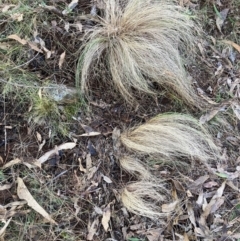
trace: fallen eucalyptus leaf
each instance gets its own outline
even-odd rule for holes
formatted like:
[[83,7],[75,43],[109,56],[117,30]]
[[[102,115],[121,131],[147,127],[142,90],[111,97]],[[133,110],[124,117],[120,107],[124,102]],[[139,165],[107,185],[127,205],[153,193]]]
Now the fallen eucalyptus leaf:
[[163,204],[162,207],[162,211],[163,213],[167,213],[171,212],[175,210],[177,205],[179,202],[178,200],[177,200],[173,202],[168,204]]
[[25,40],[20,38],[18,35],[14,34],[12,35],[10,35],[6,38],[16,40],[17,41],[23,45],[26,45],[28,42]]
[[12,219],[11,217],[4,225],[0,230],[0,238],[3,238],[7,227]]
[[99,219],[97,217],[90,226],[90,224],[88,225],[88,229],[87,240],[93,240],[93,238],[96,233],[99,223]]
[[66,51],[65,51],[60,55],[59,64],[59,69],[62,69],[62,66],[65,59],[66,53]]
[[57,225],[57,224],[50,216],[37,202],[33,197],[27,188],[23,181],[19,176],[17,179],[18,185],[17,190],[17,194],[20,199],[26,200],[29,207],[30,207],[40,214],[51,223]]
[[37,161],[42,164],[43,163],[47,161],[50,157],[56,154],[58,154],[59,149],[60,150],[73,149],[76,145],[76,143],[74,142],[68,142],[70,143],[66,143],[59,145],[61,146],[57,146],[53,149],[49,151],[39,158]]
[[102,224],[104,228],[104,229],[107,233],[109,227],[109,223],[111,216],[111,209],[110,207],[111,203],[109,203],[105,209],[103,211]]

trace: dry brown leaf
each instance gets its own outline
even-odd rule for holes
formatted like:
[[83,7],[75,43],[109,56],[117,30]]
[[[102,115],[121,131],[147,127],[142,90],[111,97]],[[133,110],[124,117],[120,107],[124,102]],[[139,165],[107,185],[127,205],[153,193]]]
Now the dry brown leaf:
[[93,136],[97,136],[102,134],[100,132],[96,132],[92,131],[94,132],[85,133],[78,136],[86,136],[88,137]]
[[22,159],[21,161],[19,158],[15,158],[17,159],[14,159],[5,164],[2,168],[1,166],[1,169],[6,169],[13,166],[13,165],[17,164],[22,163]]
[[197,91],[200,96],[209,103],[213,105],[217,105],[218,104],[210,99],[212,98],[209,98],[205,92],[200,88],[197,88]]
[[205,224],[206,219],[209,215],[210,214],[212,209],[213,209],[213,207],[219,198],[220,199],[222,197],[223,193],[224,190],[226,185],[226,181],[224,182],[223,182],[221,186],[218,189],[215,194],[207,205],[203,206],[203,212],[201,216],[201,220],[203,221],[204,220],[203,224],[204,222]]
[[223,203],[224,203],[225,199],[224,197],[219,197],[221,198],[217,198],[215,202],[212,206],[210,212],[211,213],[213,213],[217,211]]
[[60,145],[60,146],[57,147],[57,146],[53,149],[49,151],[39,158],[37,161],[42,164],[43,163],[47,161],[50,157],[56,154],[58,154],[59,149],[60,150],[73,149],[76,145],[76,143],[74,142],[68,142],[70,143],[65,143]]
[[162,238],[161,234],[163,231],[163,229],[159,228],[157,229],[148,229],[147,232],[147,237],[149,241],[158,241],[163,239],[160,239],[160,235]]
[[202,207],[203,204],[205,199],[204,200],[203,190],[201,190],[198,196],[198,198],[196,202],[199,206],[200,207]]
[[205,237],[205,233],[201,230],[202,229],[197,227],[195,228],[196,236]]
[[227,185],[237,192],[240,193],[240,189],[236,186],[232,183],[234,182],[228,180],[227,183]]
[[94,131],[91,127],[83,124],[81,124],[81,126],[84,130],[85,132],[86,133],[78,136],[94,136],[101,135],[101,133],[99,132]]
[[196,221],[193,209],[191,204],[189,202],[187,205],[187,210],[189,218],[194,227],[196,227]]
[[22,164],[26,166],[30,169],[37,167],[41,168],[41,164],[37,161],[36,160],[33,160],[29,161],[23,161]]
[[84,172],[85,173],[88,171],[82,166],[82,162],[81,158],[78,158],[79,163],[79,167],[80,171]]
[[203,176],[199,177],[199,178],[189,185],[189,189],[193,190],[191,189],[197,189],[200,185],[204,184],[204,183],[209,177],[209,175],[207,175]]
[[64,62],[66,54],[66,51],[65,51],[60,55],[59,64],[59,69],[62,69],[62,66]]
[[231,106],[233,111],[238,119],[240,120],[240,105],[235,101],[233,102],[232,102]]
[[10,48],[10,44],[2,42],[0,44],[0,49],[7,50]]
[[173,202],[168,204],[163,204],[162,207],[162,212],[164,213],[168,213],[174,211],[176,209],[177,205],[179,202],[178,200],[177,200]]
[[34,39],[34,43],[40,44],[40,45],[42,49],[45,54],[46,59],[49,59],[51,56],[52,52],[46,48],[46,45],[43,39],[38,36]]
[[[235,88],[237,87],[238,90],[238,88],[240,83],[240,79],[238,78],[237,78],[233,81],[235,82],[232,82],[229,84],[230,88],[229,92],[232,94],[235,94],[233,93]],[[240,49],[240,46],[239,47]]]
[[175,236],[179,238],[177,239],[180,241],[185,241],[184,236],[176,232],[173,234],[177,235]]
[[[0,221],[2,222],[6,222],[7,219],[13,217],[14,215],[19,213],[19,210],[16,210],[16,208],[21,208],[17,206],[9,206],[11,205],[7,206],[7,205],[5,206],[0,206]],[[11,207],[11,209],[8,208]]]
[[223,42],[232,46],[233,47],[240,53],[240,46],[237,44],[229,40],[223,40]]
[[92,162],[91,155],[89,152],[86,157],[86,168],[88,172],[92,167]]
[[184,233],[184,239],[182,240],[186,241],[190,241],[189,240],[187,233]]
[[105,232],[107,232],[109,228],[109,223],[111,216],[111,206],[110,208],[111,203],[109,203],[105,209],[103,211],[102,224],[104,228]]
[[45,52],[45,56],[47,60],[48,59],[51,57],[52,53],[52,52],[45,47],[42,47],[44,52]]
[[98,169],[96,166],[94,166],[88,170],[87,180],[93,179],[92,178]]
[[0,168],[2,169],[6,169],[12,167],[14,165],[18,164],[22,164],[26,165],[29,169],[37,167],[41,168],[41,166],[39,162],[35,160],[28,161],[24,161],[18,158],[17,158],[13,160],[12,160],[4,165],[4,166]]
[[184,188],[181,183],[176,180],[172,179],[171,181],[172,181],[176,189],[177,190],[182,192],[186,192]]
[[42,143],[40,142],[42,142],[42,137],[40,133],[36,131],[36,134],[38,142]]
[[91,127],[83,124],[80,124],[82,128],[83,128],[86,133],[92,132],[93,130]]
[[212,181],[205,183],[203,186],[206,188],[211,188],[215,186],[218,186],[218,183],[214,181]]
[[32,208],[37,212],[40,214],[51,223],[57,225],[57,224],[50,216],[37,202],[33,197],[25,185],[23,181],[20,177],[18,177],[17,182],[18,182],[17,193],[17,194],[19,198],[27,201],[28,206]]
[[143,229],[145,224],[146,223],[139,223],[137,224],[132,225],[131,224],[130,229],[134,231],[139,231]]
[[188,198],[192,198],[193,196],[193,194],[189,191],[191,190],[187,190],[186,193]]
[[103,180],[108,183],[110,183],[108,184],[112,183],[111,179],[109,177],[105,176],[103,176]]
[[43,53],[43,51],[39,48],[38,48],[36,44],[30,41],[28,41],[28,44],[32,50],[35,50],[36,52]]
[[0,238],[3,238],[7,227],[12,219],[11,217],[4,225],[0,230]]
[[45,144],[46,144],[46,140],[44,139],[42,143],[39,145],[38,152],[40,152]]
[[58,148],[57,147],[55,148],[54,149],[49,151],[39,158],[37,161],[42,164],[43,163],[47,161],[48,159],[54,155],[58,155]]
[[28,42],[25,40],[20,38],[18,35],[14,34],[12,35],[10,35],[6,38],[16,40],[17,41],[23,45],[26,45]]
[[200,117],[199,122],[202,124],[204,124],[209,121],[214,117],[216,116],[219,111],[225,111],[227,106],[227,104],[224,104],[218,107],[213,109]]
[[9,203],[4,206],[4,208],[9,208],[9,206],[12,210],[12,208],[15,209],[18,207],[19,210],[19,207],[17,206],[21,206],[20,207],[25,205],[27,202],[25,201],[15,201],[10,203]]
[[0,191],[7,190],[11,188],[13,184],[14,183],[9,183],[11,184],[5,184],[0,186]]
[[89,223],[88,228],[87,240],[93,240],[93,238],[98,228],[99,223],[99,219],[97,217],[91,225]]
[[171,193],[172,197],[172,198],[175,202],[175,200],[179,200],[178,196],[177,191],[174,186]]
[[203,124],[209,121],[214,117],[215,117],[218,112],[219,112],[219,107],[218,109],[214,109],[201,116],[199,120],[200,124]]

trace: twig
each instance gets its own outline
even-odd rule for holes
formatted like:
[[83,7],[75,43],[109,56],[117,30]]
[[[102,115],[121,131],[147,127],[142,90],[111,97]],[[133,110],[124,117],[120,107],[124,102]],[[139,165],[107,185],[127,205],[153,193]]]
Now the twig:
[[4,101],[3,106],[4,104],[4,139],[5,143],[4,154],[6,157],[7,143],[7,136],[6,121],[6,117],[5,119],[6,115],[5,116],[6,112],[6,106],[5,102],[6,104],[5,97],[5,93],[3,93]]

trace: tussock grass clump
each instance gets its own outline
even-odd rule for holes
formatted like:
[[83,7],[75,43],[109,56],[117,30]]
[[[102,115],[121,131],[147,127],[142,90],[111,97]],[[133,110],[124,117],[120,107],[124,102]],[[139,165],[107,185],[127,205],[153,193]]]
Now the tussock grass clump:
[[138,215],[145,216],[151,218],[161,218],[165,216],[166,215],[161,212],[161,209],[159,203],[163,201],[166,201],[166,197],[165,195],[166,193],[164,185],[158,182],[152,181],[147,181],[143,181],[135,182],[127,185],[122,191],[121,195],[121,199],[124,206],[131,212]]
[[146,166],[144,166],[144,165],[139,159],[128,156],[123,156],[125,157],[120,158],[119,162],[120,162],[121,167],[127,172],[135,176],[139,179],[148,180],[150,180],[152,175],[151,174],[148,170]]
[[156,84],[179,96],[189,105],[195,105],[198,98],[193,89],[184,69],[179,49],[183,51],[193,46],[194,38],[193,32],[194,26],[189,15],[185,13],[183,8],[175,5],[172,1],[160,0],[154,0],[152,1],[140,0],[117,1],[107,0],[103,9],[101,17],[97,17],[95,20],[97,24],[89,29],[85,35],[85,40],[79,60],[76,75],[77,84],[79,84],[83,92],[88,93],[90,89],[89,83],[94,73],[99,80],[99,75],[104,75],[107,71],[111,75],[100,78],[120,93],[126,101],[130,102],[134,101],[136,96],[133,95],[133,88],[135,94],[142,93],[153,95],[157,95]]
[[175,160],[178,158],[186,158],[197,159],[203,162],[206,162],[219,156],[218,153],[218,149],[205,128],[199,124],[199,121],[187,115],[179,114],[164,114],[157,116],[146,123],[136,128],[126,132],[121,135],[121,141],[127,148],[144,154],[148,154],[159,157],[163,157],[164,159]]

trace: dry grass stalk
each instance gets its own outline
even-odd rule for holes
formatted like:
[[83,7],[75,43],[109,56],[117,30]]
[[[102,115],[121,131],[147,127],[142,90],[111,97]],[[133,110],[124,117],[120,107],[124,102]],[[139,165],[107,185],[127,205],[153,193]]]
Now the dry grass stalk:
[[86,43],[81,50],[76,76],[77,80],[77,84],[81,86],[81,90],[87,94],[89,91],[89,80],[96,71],[99,78],[100,73],[105,73],[104,68],[110,73],[110,76],[102,76],[102,80],[107,82],[123,96],[123,98],[129,102],[135,100],[132,89],[136,89],[136,93],[144,93],[152,95],[158,94],[155,88],[154,83],[167,89],[171,92],[178,95],[189,105],[196,105],[198,98],[191,85],[191,81],[187,78],[179,52],[179,48],[183,51],[192,47],[194,40],[193,29],[196,28],[188,15],[184,13],[184,9],[167,0],[154,0],[150,1],[142,0],[115,1],[111,0],[107,0],[103,9],[103,16],[96,19],[97,24],[88,31],[85,36]]
[[144,154],[148,154],[170,160],[175,160],[178,158],[186,158],[197,159],[203,162],[219,157],[218,150],[211,137],[203,126],[201,126],[197,120],[187,115],[177,114],[162,114],[164,115],[159,115],[146,123],[132,130],[126,132],[121,135],[121,141],[127,148]]
[[127,172],[131,174],[139,179],[146,180],[150,180],[152,177],[151,173],[148,170],[144,165],[139,159],[128,156],[123,156],[125,157],[120,158],[120,164],[123,169]]
[[165,190],[164,186],[158,182],[159,183],[152,181],[142,181],[138,182],[132,183],[126,186],[122,191],[121,197],[123,205],[131,212],[134,213],[138,215],[145,216],[151,218],[156,218],[163,217],[166,215],[161,212],[161,208],[160,207],[159,202],[166,201],[166,197],[163,193]]

